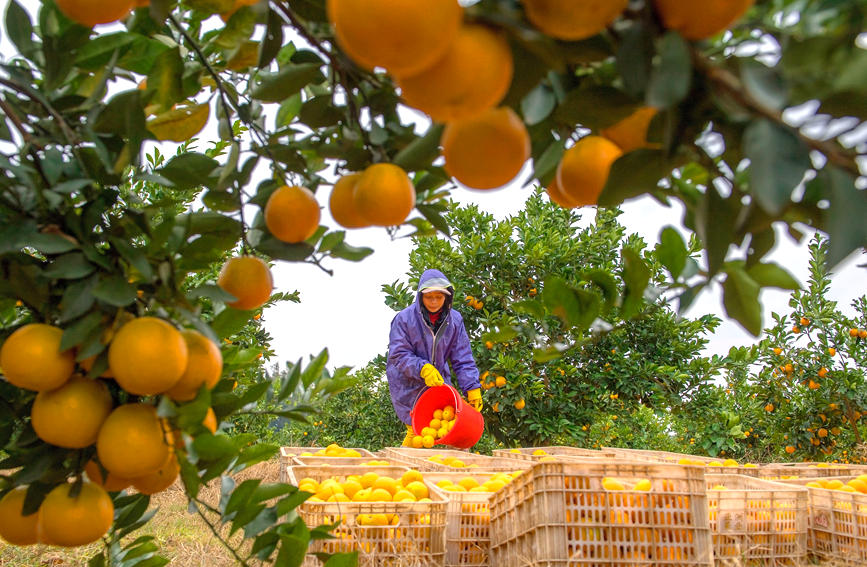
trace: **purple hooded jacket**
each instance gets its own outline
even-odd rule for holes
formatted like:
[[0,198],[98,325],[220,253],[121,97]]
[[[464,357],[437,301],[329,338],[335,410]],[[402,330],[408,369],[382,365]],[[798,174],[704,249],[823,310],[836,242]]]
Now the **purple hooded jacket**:
[[[459,312],[451,308],[454,292],[453,287],[441,271],[430,269],[424,272],[420,278],[416,300],[413,304],[399,312],[391,322],[387,366],[387,375],[393,406],[399,418],[406,424],[411,424],[410,412],[416,401],[427,387],[419,374],[423,365],[430,362],[439,370],[448,385],[451,374],[448,365],[449,361],[456,376],[459,388],[465,393],[480,387],[479,372],[473,358],[469,338]],[[444,319],[435,334],[423,315],[424,307],[421,298],[421,290],[432,285],[447,287],[449,291],[442,309]]]

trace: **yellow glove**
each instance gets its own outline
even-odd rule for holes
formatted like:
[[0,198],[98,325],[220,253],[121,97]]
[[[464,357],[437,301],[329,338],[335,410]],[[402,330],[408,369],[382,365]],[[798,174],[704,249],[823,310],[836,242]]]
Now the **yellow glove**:
[[480,391],[480,387],[467,392],[467,399],[469,404],[474,407],[477,411],[481,411],[483,407],[483,403]]
[[403,441],[402,446],[407,447],[412,447],[412,440],[414,436],[414,432],[411,425],[405,424],[407,431],[406,435]]
[[428,387],[434,387],[443,385],[444,381],[440,373],[435,366],[427,362],[422,368],[419,375],[424,379],[425,383]]

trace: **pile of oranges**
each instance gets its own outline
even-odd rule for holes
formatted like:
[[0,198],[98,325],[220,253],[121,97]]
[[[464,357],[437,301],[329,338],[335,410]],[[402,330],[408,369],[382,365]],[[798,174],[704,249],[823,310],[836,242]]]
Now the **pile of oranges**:
[[362,458],[363,456],[360,452],[354,449],[341,447],[339,444],[334,443],[329,445],[325,448],[312,452],[307,451],[300,453],[300,456],[322,456],[333,457],[356,458]]
[[417,448],[432,448],[436,442],[444,437],[451,431],[454,426],[455,420],[455,410],[454,406],[449,405],[434,411],[433,416],[428,425],[421,429],[421,435],[415,435],[412,440],[412,447]]
[[805,486],[813,488],[819,488],[831,490],[835,490],[852,493],[867,494],[867,475],[861,475],[844,483],[838,479],[827,479],[823,478],[808,482]]
[[422,473],[416,470],[408,470],[399,479],[371,471],[361,475],[333,476],[319,482],[309,476],[298,480],[299,490],[313,494],[307,501],[314,502],[431,502],[429,488],[425,483]]
[[524,472],[519,470],[512,473],[501,472],[490,475],[490,477],[480,482],[474,476],[466,476],[455,482],[449,479],[442,479],[435,484],[443,490],[451,492],[488,493],[496,492],[510,483]]

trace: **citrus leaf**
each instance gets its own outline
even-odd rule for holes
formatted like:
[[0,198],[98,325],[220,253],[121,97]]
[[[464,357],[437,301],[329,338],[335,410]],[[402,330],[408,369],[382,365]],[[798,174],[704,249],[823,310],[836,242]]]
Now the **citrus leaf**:
[[766,263],[757,263],[747,269],[747,273],[760,287],[775,287],[787,290],[795,290],[800,289],[800,285],[789,272],[777,264],[772,262]]
[[659,181],[669,175],[676,164],[668,159],[662,150],[642,148],[625,154],[616,160],[612,166],[605,186],[598,199],[598,205],[608,207],[617,206],[626,200],[653,191],[657,188]]
[[597,131],[613,124],[627,117],[640,106],[636,101],[621,91],[612,87],[602,86],[594,86],[572,90],[568,93],[566,98],[555,111],[554,116],[556,121],[573,126],[577,124]]
[[321,65],[317,63],[304,63],[296,65],[289,65],[275,73],[260,73],[260,79],[251,90],[251,97],[267,102],[280,102],[293,95],[312,82],[317,82],[323,78],[320,69]]
[[177,108],[160,114],[147,122],[147,129],[160,141],[171,141],[180,143],[188,141],[201,131],[207,123],[210,113],[210,107],[207,102],[202,104]]
[[750,159],[750,192],[761,208],[773,215],[779,215],[791,201],[792,193],[802,180],[806,171],[812,166],[807,146],[788,128],[774,123],[769,120],[756,120],[746,129],[743,142],[745,156]]
[[682,237],[678,231],[669,225],[668,227],[664,228],[660,235],[660,240],[655,249],[656,255],[660,262],[669,272],[674,280],[678,278],[684,270],[688,256],[688,251]]
[[442,124],[432,124],[426,133],[409,144],[397,153],[392,162],[407,171],[415,171],[427,168],[439,155],[439,143],[444,127]]
[[639,312],[644,302],[644,293],[650,280],[650,268],[638,252],[630,248],[623,248],[621,252],[623,263],[623,278],[625,286],[621,311],[623,319],[629,319]]
[[646,99],[647,105],[659,108],[671,108],[685,99],[691,88],[692,70],[692,62],[689,45],[680,34],[673,32],[667,32],[659,42],[658,51],[658,63],[654,66],[649,82]]
[[762,316],[761,305],[758,298],[760,287],[740,266],[735,265],[727,268],[727,277],[723,283],[724,305],[727,315],[740,323],[747,331],[756,336],[761,332],[762,324]]
[[101,279],[99,283],[92,289],[92,294],[98,299],[104,302],[117,307],[123,307],[130,304],[136,300],[136,288],[131,284],[122,276],[110,276]]

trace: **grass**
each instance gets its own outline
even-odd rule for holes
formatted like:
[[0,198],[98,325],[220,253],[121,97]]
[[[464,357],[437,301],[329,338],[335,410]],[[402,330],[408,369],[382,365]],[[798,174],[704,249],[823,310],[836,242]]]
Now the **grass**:
[[[205,522],[197,515],[188,513],[186,497],[180,485],[176,484],[168,490],[151,498],[152,506],[158,506],[161,510],[149,523],[129,537],[135,538],[147,535],[153,536],[161,554],[170,560],[170,564],[186,567],[228,567],[238,565],[231,553],[214,536]],[[101,544],[92,544],[81,548],[67,549],[37,545],[21,548],[7,545],[0,540],[0,567],[84,567],[92,556],[100,551]],[[262,478],[264,482],[278,482],[279,462],[275,459],[252,467],[236,477],[238,482],[251,478]],[[200,497],[209,503],[216,504],[219,498],[219,480],[201,489]],[[831,561],[820,563],[809,562],[804,565],[827,567],[845,567],[842,563]],[[727,562],[723,567],[744,567],[738,562]],[[241,541],[239,533],[230,540],[236,546]],[[229,532],[225,527],[222,531],[224,536]]]

